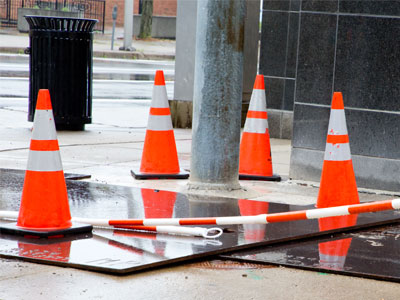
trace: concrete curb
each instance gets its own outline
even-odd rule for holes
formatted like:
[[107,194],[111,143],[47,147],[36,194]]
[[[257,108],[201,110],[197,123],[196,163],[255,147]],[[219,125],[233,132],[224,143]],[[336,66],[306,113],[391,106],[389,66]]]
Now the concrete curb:
[[[156,68],[154,67],[161,68],[164,70],[174,70],[174,60],[164,60],[164,61],[148,59],[137,59],[133,60],[107,57],[101,57],[101,53],[98,54],[100,55],[93,58],[93,65],[98,66],[106,66],[111,65],[122,68],[131,68],[140,66],[142,68],[147,69]],[[2,53],[0,50],[0,62],[17,63],[29,63],[29,55],[25,54],[9,53]]]
[[[174,60],[176,55],[169,55],[150,53],[146,53],[135,51],[130,52],[122,51],[113,51],[93,51],[93,57],[108,58],[131,59],[159,60]],[[23,54],[26,48],[24,47],[6,47],[2,46],[4,47],[0,47],[0,53]]]

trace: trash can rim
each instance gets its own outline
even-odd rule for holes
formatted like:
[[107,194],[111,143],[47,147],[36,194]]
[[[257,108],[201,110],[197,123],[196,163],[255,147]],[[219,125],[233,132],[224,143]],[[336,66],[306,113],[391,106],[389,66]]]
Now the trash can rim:
[[24,15],[25,18],[29,17],[30,18],[37,18],[52,19],[69,20],[78,20],[93,21],[97,23],[98,21],[97,19],[83,18],[71,17],[67,17],[49,16],[31,15]]

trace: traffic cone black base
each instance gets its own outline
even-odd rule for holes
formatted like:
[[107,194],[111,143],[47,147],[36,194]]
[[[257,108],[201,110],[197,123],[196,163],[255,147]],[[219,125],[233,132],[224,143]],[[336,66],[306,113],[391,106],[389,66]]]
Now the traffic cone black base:
[[49,230],[43,229],[38,230],[28,229],[22,228],[16,225],[16,223],[8,223],[10,224],[0,225],[0,233],[2,234],[17,235],[32,238],[59,238],[78,234],[87,233],[91,233],[93,229],[92,225],[73,223],[71,227],[64,229]]
[[179,173],[169,174],[156,174],[142,173],[138,170],[131,170],[131,175],[136,179],[185,179],[189,178],[189,173],[181,170]]
[[271,176],[263,176],[253,175],[239,174],[239,180],[252,180],[269,181],[274,181],[278,182],[281,181],[281,177],[279,175],[275,174],[274,174]]

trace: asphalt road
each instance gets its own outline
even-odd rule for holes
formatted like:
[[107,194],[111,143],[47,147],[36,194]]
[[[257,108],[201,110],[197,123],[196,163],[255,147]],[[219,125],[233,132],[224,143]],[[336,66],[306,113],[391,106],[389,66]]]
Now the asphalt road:
[[[153,81],[149,80],[93,80],[93,99],[152,99]],[[0,77],[0,97],[25,98],[29,98],[29,78],[4,77]],[[167,81],[166,84],[168,99],[172,99],[173,95],[173,81]]]
[[[173,94],[174,66],[174,62],[168,61],[133,60],[111,59],[107,59],[95,58],[93,65],[93,99],[151,99],[154,75],[156,70],[160,69],[164,71],[166,83],[168,98],[172,100]],[[0,54],[0,97],[28,98],[29,94],[29,57],[25,55]]]

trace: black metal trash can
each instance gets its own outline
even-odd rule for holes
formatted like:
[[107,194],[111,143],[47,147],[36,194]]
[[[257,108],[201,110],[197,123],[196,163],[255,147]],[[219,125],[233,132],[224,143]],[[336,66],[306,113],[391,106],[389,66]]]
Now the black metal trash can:
[[56,126],[57,130],[84,130],[85,124],[91,123],[92,97],[93,35],[93,28],[98,20],[88,19],[36,16],[25,16],[30,28],[29,34],[30,38],[30,47],[27,51],[30,55],[30,79],[28,120],[33,122],[37,96],[39,89],[49,89],[50,93]]

